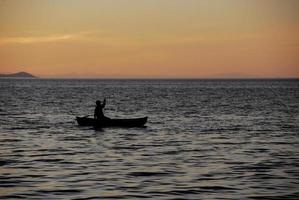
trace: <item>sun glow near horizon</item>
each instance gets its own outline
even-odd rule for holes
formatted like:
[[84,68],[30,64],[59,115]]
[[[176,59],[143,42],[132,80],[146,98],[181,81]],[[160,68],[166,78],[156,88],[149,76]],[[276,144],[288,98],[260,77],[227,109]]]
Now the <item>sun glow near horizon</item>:
[[299,47],[299,15],[297,11],[299,7],[299,1],[291,0],[280,1],[276,0],[270,1],[246,0],[242,1],[232,0],[203,0],[199,1],[191,0],[175,0],[169,1],[147,0],[96,1],[92,0],[84,1],[46,1],[31,0],[27,1],[2,1],[0,3],[0,73],[22,71],[26,71],[44,77],[173,77],[188,77],[192,78],[201,77],[226,76],[287,77],[299,77],[299,61],[298,57]]

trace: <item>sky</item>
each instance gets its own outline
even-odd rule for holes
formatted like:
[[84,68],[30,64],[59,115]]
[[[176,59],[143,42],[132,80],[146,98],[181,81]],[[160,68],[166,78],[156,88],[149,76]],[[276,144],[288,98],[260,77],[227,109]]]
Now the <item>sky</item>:
[[121,78],[203,78],[226,77],[232,78],[249,77],[299,77],[299,0],[293,0],[137,0],[0,0],[0,73],[13,73],[21,71],[25,71],[41,77]]

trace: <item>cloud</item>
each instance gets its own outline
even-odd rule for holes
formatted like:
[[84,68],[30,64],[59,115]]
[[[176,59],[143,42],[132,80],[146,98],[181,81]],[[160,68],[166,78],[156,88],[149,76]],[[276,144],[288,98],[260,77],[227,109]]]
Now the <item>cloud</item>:
[[14,36],[0,37],[0,45],[3,44],[27,44],[42,43],[61,42],[79,40],[91,40],[101,36],[104,36],[106,33],[102,31],[82,31],[82,32],[66,34],[55,34],[36,36]]
[[39,43],[56,42],[70,40],[75,38],[75,36],[70,34],[63,34],[61,35],[57,35],[41,36],[37,36],[19,37],[8,37],[0,38],[0,44],[24,44]]

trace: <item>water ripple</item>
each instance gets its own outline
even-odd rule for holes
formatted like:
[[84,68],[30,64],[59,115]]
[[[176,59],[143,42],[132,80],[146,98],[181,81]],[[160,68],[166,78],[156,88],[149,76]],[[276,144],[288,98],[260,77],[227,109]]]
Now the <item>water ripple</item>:
[[[120,80],[0,80],[0,199],[7,199],[173,199],[298,199],[299,171],[299,140],[298,135],[299,125],[299,80]],[[150,116],[146,128],[105,128],[97,130],[91,127],[79,127],[74,119],[76,115],[84,116],[93,112],[95,99],[102,99],[105,96],[108,100],[106,114],[110,117],[129,117]],[[290,111],[277,100],[277,93],[285,104],[289,105]]]

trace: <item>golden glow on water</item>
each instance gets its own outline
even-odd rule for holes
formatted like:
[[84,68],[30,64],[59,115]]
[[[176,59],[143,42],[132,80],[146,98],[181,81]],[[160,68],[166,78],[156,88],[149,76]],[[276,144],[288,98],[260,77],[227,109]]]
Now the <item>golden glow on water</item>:
[[240,77],[244,76],[271,77],[290,77],[299,76],[298,57],[299,48],[298,1],[290,0],[281,1],[277,0],[270,1],[246,0],[242,1],[232,0],[207,0],[200,1],[190,0],[186,1],[180,0],[165,1],[151,0],[126,0],[115,2],[106,0],[100,1],[89,0],[85,1],[17,1],[0,1],[0,73],[7,73],[19,71],[26,71],[45,77],[183,77],[207,77],[224,76]]
[[26,190],[26,189],[19,187],[15,187],[17,188],[0,188],[0,196],[4,196],[12,193],[22,192],[22,191]]

